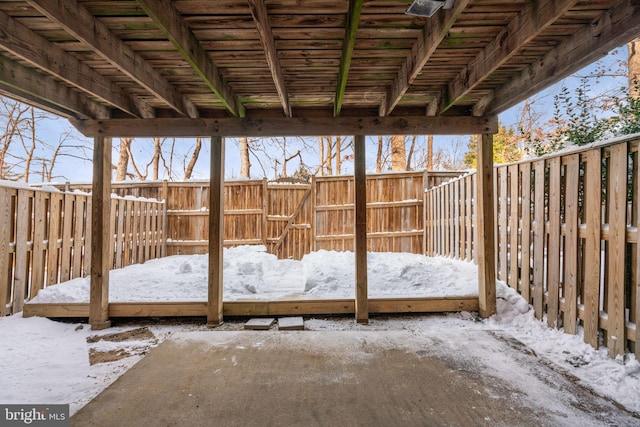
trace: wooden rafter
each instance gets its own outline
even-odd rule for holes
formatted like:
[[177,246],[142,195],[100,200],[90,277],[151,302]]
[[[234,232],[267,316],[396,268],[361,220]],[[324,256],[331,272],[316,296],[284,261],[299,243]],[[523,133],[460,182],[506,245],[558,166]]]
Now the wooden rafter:
[[529,2],[525,8],[466,66],[448,86],[447,96],[440,112],[446,111],[467,95],[478,85],[524,47],[528,43],[545,30],[558,19],[578,1],[576,0],[545,0]]
[[56,81],[5,57],[0,54],[0,91],[12,97],[36,106],[45,110],[64,117],[85,119],[90,118],[108,118],[107,109],[87,99],[78,92]]
[[349,0],[349,7],[345,29],[345,35],[343,44],[335,99],[334,106],[334,116],[338,116],[341,110],[346,88],[347,81],[357,33],[363,1],[364,0]]
[[302,118],[281,118],[252,119],[248,118],[192,119],[169,118],[165,119],[122,119],[100,120],[76,120],[71,122],[84,136],[143,137],[150,135],[172,137],[194,137],[206,135],[232,137],[248,136],[253,137],[338,135],[354,135],[431,134],[450,135],[488,133],[497,133],[497,117],[428,117],[424,116],[414,117],[393,117],[320,117],[312,119]]
[[207,52],[202,46],[171,1],[165,0],[137,0],[138,3],[170,41],[180,54],[191,66],[198,75],[216,95],[228,110],[235,116],[243,116],[242,106],[238,101],[236,96],[224,81],[218,69],[211,60]]
[[518,103],[519,101],[540,91],[582,67],[604,56],[610,50],[627,42],[640,34],[640,2],[633,0],[622,0],[609,9],[599,18],[585,26],[534,63],[521,72],[518,76],[497,89],[479,101],[474,108],[474,114],[479,115],[499,113]]
[[39,35],[4,13],[0,11],[0,28],[4,28],[4,34],[0,41],[1,47],[45,72],[50,73],[56,78],[87,92],[116,108],[138,117],[152,117],[139,109],[129,96],[120,88],[100,74],[94,72],[85,64],[79,61],[62,49]]
[[421,72],[423,68],[442,41],[446,36],[450,29],[469,2],[469,0],[457,0],[452,9],[442,11],[427,20],[421,35],[411,49],[411,54],[406,58],[388,91],[385,99],[380,106],[380,116],[384,116],[389,115],[399,102],[410,86],[415,80]]
[[31,6],[61,26],[75,38],[92,47],[97,53],[158,98],[180,113],[192,117],[197,117],[197,110],[193,104],[183,96],[157,71],[127,45],[109,30],[107,26],[95,17],[84,7],[74,0],[59,1],[55,0],[27,0]]
[[288,118],[292,116],[292,112],[286,87],[280,63],[278,59],[273,34],[269,23],[267,10],[263,0],[248,0],[249,7],[259,33],[261,41],[265,51],[267,61],[285,114]]

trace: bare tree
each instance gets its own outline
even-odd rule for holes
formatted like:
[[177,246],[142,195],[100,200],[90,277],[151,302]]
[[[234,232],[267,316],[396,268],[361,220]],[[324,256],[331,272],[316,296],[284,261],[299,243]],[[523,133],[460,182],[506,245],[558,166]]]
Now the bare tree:
[[380,173],[382,172],[383,162],[382,156],[383,152],[383,136],[379,134],[378,139],[377,145],[376,164],[376,173]]
[[640,96],[640,37],[635,39],[627,44],[628,50],[628,83],[630,96],[636,98]]
[[202,139],[197,137],[193,152],[187,165],[185,168],[184,179],[186,180],[191,179],[195,165],[199,157],[200,152],[202,147]]
[[395,135],[391,137],[391,155],[392,171],[405,171],[407,167],[406,147],[405,136],[403,135]]
[[407,154],[406,169],[408,171],[412,170],[412,159],[414,154],[417,137],[417,135],[413,135],[411,138],[411,141],[409,153]]
[[39,132],[44,121],[55,122],[58,118],[35,108],[7,98],[0,98],[0,162],[0,179],[31,181],[35,177],[40,177],[42,181],[50,181],[54,178],[64,178],[63,174],[56,174],[55,170],[60,160],[64,157],[86,160],[91,158],[90,149],[86,143],[72,135],[71,127],[64,129],[56,142],[50,137],[43,137],[39,134],[48,132]]
[[250,169],[251,165],[249,155],[249,142],[247,137],[242,137],[239,141],[240,166],[240,176],[248,178],[250,177]]
[[130,153],[130,148],[134,138],[126,137],[128,138],[120,138],[118,162],[116,166],[116,170],[115,181],[124,181],[127,177],[129,163]]

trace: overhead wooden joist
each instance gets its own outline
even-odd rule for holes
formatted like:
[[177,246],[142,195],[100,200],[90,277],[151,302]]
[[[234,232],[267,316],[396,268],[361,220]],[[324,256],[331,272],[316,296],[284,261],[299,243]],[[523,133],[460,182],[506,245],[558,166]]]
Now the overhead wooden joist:
[[0,11],[0,27],[4,30],[3,35],[0,39],[0,47],[35,66],[46,73],[52,73],[54,77],[78,88],[118,109],[137,117],[152,117],[146,111],[138,106],[126,92],[105,77],[94,72],[90,67],[76,59],[61,48],[47,40],[9,16]]
[[88,99],[72,89],[56,81],[20,64],[0,55],[0,91],[10,96],[58,115],[69,118],[108,118],[108,112],[106,108]]
[[286,117],[292,117],[292,111],[286,86],[280,62],[277,56],[277,51],[275,46],[274,37],[269,22],[267,9],[263,0],[248,0],[252,16],[256,24],[264,48],[267,61]]
[[198,116],[197,110],[193,103],[183,96],[162,76],[139,55],[112,33],[107,26],[97,19],[84,7],[74,0],[59,1],[55,0],[28,0],[29,4],[38,11],[57,23],[79,40],[92,47],[103,57],[131,79],[144,87],[155,96],[183,115],[194,117]]
[[263,119],[258,118],[180,119],[121,119],[99,120],[71,120],[72,124],[85,136],[142,137],[154,136],[177,137],[197,137],[206,135],[232,137],[248,136],[254,137],[301,136],[336,135],[358,135],[433,134],[450,135],[492,133],[497,133],[497,117],[397,117],[368,117],[276,118],[272,117]]
[[465,68],[461,70],[455,79],[448,84],[447,96],[440,112],[445,112],[475,88],[537,36],[541,34],[579,0],[544,0],[528,2],[526,6]]
[[235,116],[244,116],[243,107],[235,95],[224,81],[218,69],[212,62],[207,53],[185,22],[170,0],[136,0],[140,5],[167,37],[182,56],[191,66],[198,75],[218,97],[225,107]]
[[410,54],[405,60],[392,84],[388,90],[384,101],[380,106],[380,116],[385,116],[391,113],[398,104],[410,86],[415,80],[440,44],[447,35],[450,29],[469,2],[469,0],[457,0],[452,9],[443,11],[443,13],[438,13],[431,18],[427,20],[421,35],[413,46]]
[[627,42],[640,35],[640,2],[633,0],[621,0],[595,20],[584,26],[552,50],[529,66],[516,77],[493,91],[478,102],[474,107],[474,114],[479,115],[499,113],[507,109],[569,75],[573,72],[605,56],[609,51]]
[[363,2],[363,0],[349,0],[349,8],[346,21],[345,32],[337,84],[334,105],[334,116],[339,116],[341,111],[343,102],[353,54],[360,18]]

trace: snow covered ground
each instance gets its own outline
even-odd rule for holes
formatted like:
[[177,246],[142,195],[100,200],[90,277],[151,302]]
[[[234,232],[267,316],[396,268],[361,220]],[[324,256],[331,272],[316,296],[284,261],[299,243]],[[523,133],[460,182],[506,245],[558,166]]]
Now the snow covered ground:
[[[241,246],[224,250],[224,301],[255,299],[261,300],[319,298],[354,298],[355,268],[353,252],[318,251],[307,255],[300,261],[290,260],[278,260],[276,256],[267,253],[264,246]],[[477,296],[477,267],[472,263],[440,257],[431,258],[419,255],[400,253],[369,253],[368,258],[369,297],[405,297]],[[182,301],[207,301],[207,255],[179,255],[149,261],[141,265],[135,265],[112,271],[110,277],[110,302]],[[71,302],[89,302],[89,278],[80,278],[47,288],[40,292],[33,302],[38,303]]]
[[[73,414],[143,357],[144,353],[177,331],[208,330],[201,319],[185,322],[173,320],[144,320],[115,323],[114,327],[99,333],[92,332],[87,324],[57,322],[41,318],[22,318],[20,314],[0,319],[0,379],[0,403],[70,403]],[[441,334],[442,339],[455,340],[455,331],[482,331],[524,343],[523,349],[512,351],[532,351],[543,361],[577,378],[580,383],[598,393],[618,402],[629,410],[640,413],[640,364],[632,354],[624,360],[611,360],[604,349],[595,350],[582,342],[582,338],[546,328],[545,323],[535,320],[527,303],[512,290],[498,282],[498,315],[479,322],[473,313],[424,316],[373,317],[368,326],[358,325],[350,318],[314,318],[306,320],[306,329],[312,331],[349,330],[353,331],[396,330],[413,331],[417,334]],[[242,255],[236,258],[231,250],[225,253],[225,299],[267,298],[295,296],[317,298],[353,296],[353,254],[322,252],[311,255],[301,262],[279,261],[263,252],[245,248],[239,250]],[[476,268],[473,264],[445,259],[433,259],[407,254],[370,254],[370,280],[371,296],[405,296],[470,295],[477,294]],[[207,297],[200,288],[206,277],[203,256],[178,256],[112,272],[111,301],[169,300],[200,300]],[[72,290],[63,290],[71,284],[52,287],[40,295],[41,301],[82,301],[88,298],[80,289],[89,285],[77,280]],[[491,341],[483,344],[482,357],[499,371],[505,344]],[[146,326],[152,336],[133,335],[120,341],[99,340],[109,334],[135,329]],[[99,354],[120,354],[120,360],[89,365],[90,355]],[[520,372],[500,372],[501,380],[517,384],[528,381]],[[242,322],[227,322],[220,330],[241,330]],[[158,291],[160,298],[148,298]]]

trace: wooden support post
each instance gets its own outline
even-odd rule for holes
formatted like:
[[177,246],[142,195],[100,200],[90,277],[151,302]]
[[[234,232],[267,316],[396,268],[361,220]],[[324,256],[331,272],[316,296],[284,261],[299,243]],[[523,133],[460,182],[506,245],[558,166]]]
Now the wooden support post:
[[366,203],[366,168],[365,145],[365,135],[357,135],[354,137],[355,143],[355,164],[354,168],[355,182],[355,199],[354,203],[355,207],[355,245],[356,284],[355,303],[356,319],[357,323],[368,324],[368,293],[367,270],[367,232]]
[[223,260],[224,188],[224,141],[222,137],[214,136],[211,140],[210,183],[209,230],[209,252],[208,273],[208,298],[207,325],[214,327],[223,323]]
[[113,249],[110,245],[113,237],[108,234],[111,229],[110,221],[111,215],[111,176],[112,154],[112,139],[105,137],[96,137],[94,141],[91,219],[91,266],[90,289],[90,304],[89,321],[93,330],[100,330],[110,327],[111,323],[108,316],[109,294],[109,288],[110,254]]
[[478,241],[478,254],[477,258],[479,285],[479,313],[481,317],[486,318],[496,313],[495,247],[494,212],[493,160],[493,134],[482,134],[478,147],[477,160],[477,193],[476,197],[477,209],[476,225]]

